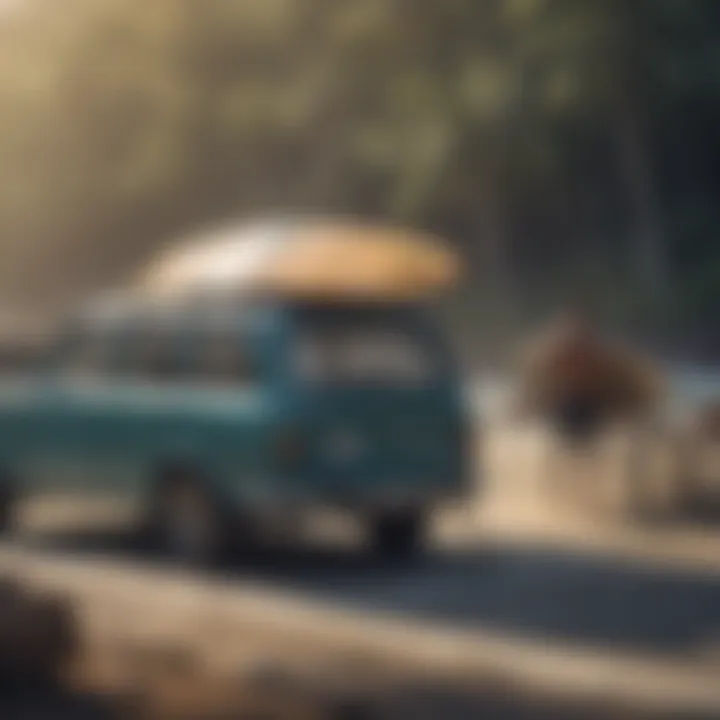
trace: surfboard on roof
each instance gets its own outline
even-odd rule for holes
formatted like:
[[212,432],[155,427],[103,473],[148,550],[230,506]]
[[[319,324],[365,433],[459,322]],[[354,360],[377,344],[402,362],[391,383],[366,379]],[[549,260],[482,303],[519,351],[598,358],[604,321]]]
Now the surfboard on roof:
[[301,219],[231,225],[192,237],[159,256],[138,278],[137,286],[144,292],[157,296],[180,296],[195,293],[262,293],[320,299],[365,298],[417,298],[447,290],[459,280],[460,262],[456,254],[439,238],[417,231],[347,219]]

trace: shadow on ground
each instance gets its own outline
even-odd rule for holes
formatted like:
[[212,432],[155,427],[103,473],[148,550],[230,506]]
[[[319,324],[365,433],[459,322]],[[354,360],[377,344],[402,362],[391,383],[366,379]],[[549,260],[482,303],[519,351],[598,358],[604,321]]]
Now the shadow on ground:
[[[389,614],[456,628],[500,630],[530,637],[672,654],[703,646],[720,629],[720,574],[688,569],[647,567],[637,560],[624,560],[547,547],[494,544],[477,547],[438,551],[404,565],[384,563],[353,549],[303,546],[256,549],[237,554],[221,567],[203,571],[242,584],[250,581],[309,600],[316,599],[359,610]],[[110,556],[163,568],[163,562],[122,534],[90,533],[45,535],[33,541],[64,553]]]
[[683,511],[684,519],[694,525],[711,529],[720,527],[720,499],[715,497],[711,498],[703,497],[692,497],[685,500]]
[[296,720],[300,718],[323,720],[476,720],[481,717],[496,720],[614,720],[619,717],[629,720],[711,720],[709,716],[661,713],[652,715],[640,714],[629,709],[600,703],[582,706],[557,702],[541,696],[534,696],[515,688],[484,682],[473,687],[429,682],[403,682],[388,684],[382,689],[338,690],[330,684],[285,681],[278,677],[268,686],[249,684],[245,681],[235,684],[219,683],[200,676],[192,678],[182,677],[183,691],[168,703],[167,686],[159,693],[151,681],[140,694],[129,697],[75,693],[52,686],[0,686],[0,716],[5,720],[181,720]]
[[122,720],[118,708],[112,700],[106,696],[73,692],[56,684],[5,681],[0,683],[0,717],[4,720]]

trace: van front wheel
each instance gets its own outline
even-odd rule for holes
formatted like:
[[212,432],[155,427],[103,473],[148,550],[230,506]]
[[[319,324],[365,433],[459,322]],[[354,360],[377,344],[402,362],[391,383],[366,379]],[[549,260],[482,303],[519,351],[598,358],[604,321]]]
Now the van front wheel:
[[226,531],[220,511],[211,496],[197,479],[186,475],[178,475],[167,479],[160,484],[153,503],[151,522],[151,533],[156,547],[166,556],[181,562],[200,566],[210,564],[222,555],[226,544]]
[[416,512],[408,512],[381,516],[373,520],[371,528],[371,539],[374,551],[382,557],[397,558],[404,558],[411,557],[419,553],[423,548],[427,532],[427,520],[424,514]]

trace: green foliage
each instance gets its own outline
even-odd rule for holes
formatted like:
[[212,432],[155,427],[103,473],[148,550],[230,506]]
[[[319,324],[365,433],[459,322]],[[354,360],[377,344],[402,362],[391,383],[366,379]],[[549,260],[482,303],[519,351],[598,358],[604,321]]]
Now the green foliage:
[[608,313],[631,319],[637,308],[655,308],[660,316],[681,305],[709,314],[720,296],[708,264],[716,263],[714,220],[698,224],[697,216],[710,217],[720,170],[716,132],[720,111],[710,100],[720,87],[720,7],[712,0],[353,0],[157,0],[68,0],[61,15],[50,0],[20,6],[0,19],[0,186],[0,230],[3,236],[0,276],[5,298],[43,305],[66,301],[100,284],[118,280],[175,232],[221,216],[262,214],[276,210],[353,211],[431,227],[452,236],[466,253],[476,286],[467,303],[493,303],[518,320],[558,301],[578,284],[606,297]]

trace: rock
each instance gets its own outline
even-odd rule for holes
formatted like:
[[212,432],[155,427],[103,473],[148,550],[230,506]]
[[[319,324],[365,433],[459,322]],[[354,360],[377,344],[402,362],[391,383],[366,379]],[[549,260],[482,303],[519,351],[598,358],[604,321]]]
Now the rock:
[[11,581],[1,580],[0,585],[0,682],[19,678],[32,681],[43,681],[55,677],[66,663],[71,660],[79,645],[79,630],[72,606],[62,598],[49,595],[39,595]]

